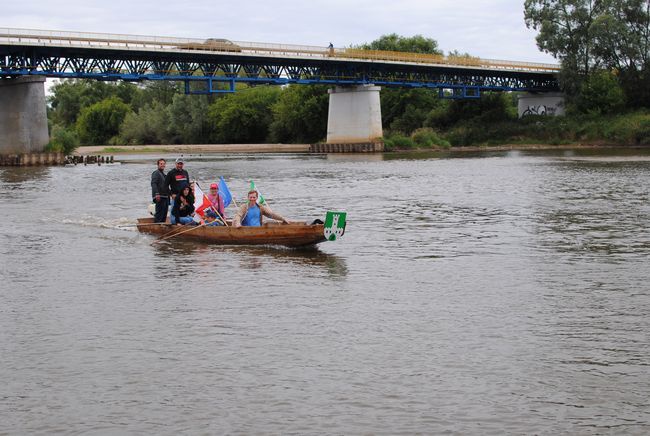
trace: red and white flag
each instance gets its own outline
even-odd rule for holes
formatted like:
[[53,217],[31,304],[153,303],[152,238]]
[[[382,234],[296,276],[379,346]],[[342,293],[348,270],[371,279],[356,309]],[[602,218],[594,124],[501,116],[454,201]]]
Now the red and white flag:
[[195,209],[195,213],[204,218],[205,213],[205,209],[209,209],[211,207],[211,203],[207,197],[203,192],[197,183],[195,181],[194,192],[195,200],[194,205]]

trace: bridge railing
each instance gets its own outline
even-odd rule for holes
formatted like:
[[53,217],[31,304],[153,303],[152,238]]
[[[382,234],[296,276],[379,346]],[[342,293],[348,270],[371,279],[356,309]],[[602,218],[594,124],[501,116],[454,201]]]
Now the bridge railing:
[[294,57],[310,57],[349,60],[398,62],[504,70],[542,72],[558,72],[559,66],[552,64],[485,59],[471,56],[448,56],[429,54],[327,47],[300,45],[235,41],[219,38],[200,39],[196,38],[181,38],[154,36],[116,34],[85,32],[74,32],[28,29],[0,28],[0,43],[16,44],[69,46],[95,48],[129,49],[134,50],[226,52],[233,54],[247,54]]
[[0,28],[0,40],[14,43],[57,44],[88,46],[114,47],[121,46],[129,48],[135,47],[158,48],[177,48],[180,44],[203,43],[205,40],[188,38],[178,38],[154,36],[117,34],[104,33],[59,31],[28,29]]
[[485,68],[496,68],[537,71],[559,71],[559,66],[552,64],[512,61],[502,60],[486,59],[470,56],[448,56],[433,54],[414,53],[390,51],[368,50],[348,48],[343,50],[336,49],[335,56],[339,57],[374,60],[384,60],[402,62],[448,65]]

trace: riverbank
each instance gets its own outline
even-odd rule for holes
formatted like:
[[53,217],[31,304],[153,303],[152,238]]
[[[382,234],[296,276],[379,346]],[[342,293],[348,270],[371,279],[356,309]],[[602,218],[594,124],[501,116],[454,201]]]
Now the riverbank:
[[[73,155],[104,155],[121,153],[132,154],[149,154],[172,153],[193,154],[208,153],[309,153],[309,144],[183,144],[181,145],[149,145],[127,146],[91,146],[79,147]],[[420,151],[436,151],[454,153],[489,151],[532,150],[552,150],[614,148],[644,148],[648,146],[639,146],[619,145],[607,143],[572,143],[559,145],[547,144],[512,144],[465,146],[446,148],[398,149],[390,151],[394,153]]]
[[124,153],[190,153],[194,154],[199,153],[286,153],[309,152],[309,144],[178,144],[176,145],[151,145],[121,146],[86,146],[77,148],[74,153],[76,155],[94,155]]
[[[582,149],[623,149],[650,148],[650,146],[642,145],[625,145],[606,143],[571,143],[558,145],[550,144],[513,144],[491,145],[465,146],[461,146],[446,148],[433,149],[437,151],[454,152],[469,152],[492,151],[503,151],[518,150],[522,151],[531,150],[559,150]],[[413,151],[413,149],[408,150],[395,150],[398,151]]]

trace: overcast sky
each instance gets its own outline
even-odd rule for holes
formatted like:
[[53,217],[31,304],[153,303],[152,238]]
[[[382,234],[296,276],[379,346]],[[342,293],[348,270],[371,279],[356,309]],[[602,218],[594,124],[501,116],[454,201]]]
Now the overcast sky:
[[551,56],[538,50],[534,40],[536,32],[526,28],[523,17],[523,0],[503,0],[481,1],[459,0],[265,0],[195,2],[159,0],[106,0],[102,1],[88,0],[31,0],[27,1],[3,1],[0,13],[0,27],[8,27],[75,31],[113,32],[117,33],[204,38],[213,37],[241,41],[266,42],[325,46],[331,41],[337,48],[372,41],[384,34],[395,33],[405,36],[419,34],[438,41],[440,48],[446,52],[454,50],[485,58],[540,62],[556,62]]

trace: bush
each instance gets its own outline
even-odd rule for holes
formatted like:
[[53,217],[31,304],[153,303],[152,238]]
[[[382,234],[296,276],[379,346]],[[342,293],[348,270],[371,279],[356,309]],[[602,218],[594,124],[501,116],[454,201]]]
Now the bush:
[[609,141],[622,145],[631,145],[648,144],[650,137],[650,114],[642,113],[634,113],[616,117],[604,124],[602,136]]
[[432,147],[449,148],[451,144],[446,140],[440,137],[433,129],[429,128],[421,128],[416,130],[412,133],[411,138],[418,148],[419,147],[428,148]]
[[54,152],[61,152],[67,155],[72,153],[79,145],[79,139],[74,129],[69,129],[59,125],[55,125],[52,129],[50,141],[44,150]]
[[416,148],[416,144],[411,138],[398,133],[384,138],[384,148],[386,151],[401,150],[406,150]]

